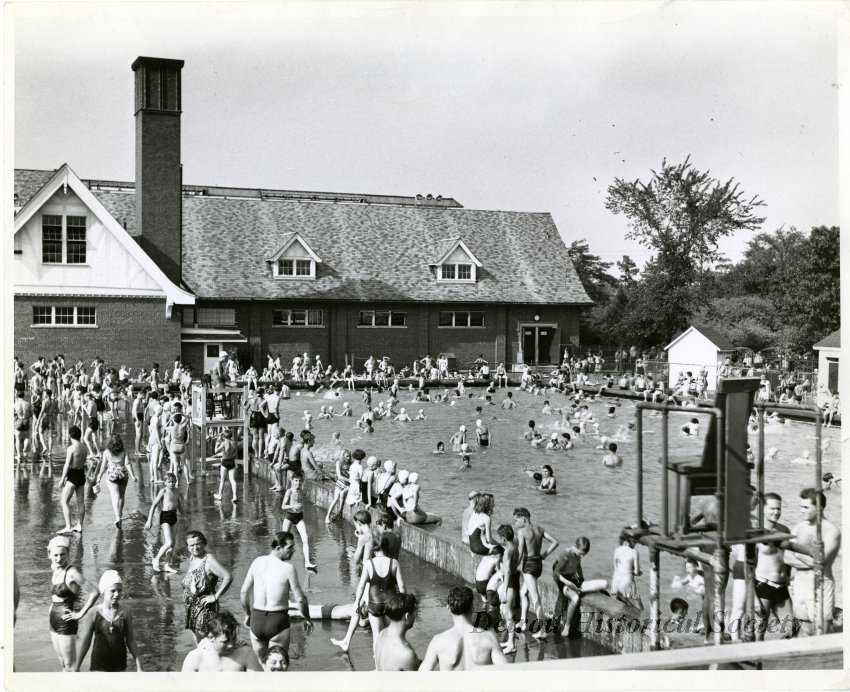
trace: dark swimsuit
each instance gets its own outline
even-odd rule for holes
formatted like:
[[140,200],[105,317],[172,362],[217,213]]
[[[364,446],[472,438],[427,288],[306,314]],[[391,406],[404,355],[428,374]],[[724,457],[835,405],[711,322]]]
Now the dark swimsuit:
[[484,580],[475,580],[475,587],[478,593],[483,596],[486,596],[487,592],[487,585],[489,582],[489,578]]
[[236,464],[235,459],[222,459],[221,464],[222,467],[227,470],[231,470],[235,468]]
[[67,611],[73,611],[77,596],[65,582],[68,570],[66,567],[62,582],[58,584],[54,583],[51,584],[51,593],[55,596],[63,600],[60,602],[52,601],[49,616],[49,620],[50,630],[61,635],[76,635],[78,630],[78,621],[74,619],[70,620],[64,620],[63,617]]
[[370,560],[372,571],[372,575],[370,582],[368,604],[368,613],[374,616],[379,617],[384,614],[385,604],[391,595],[396,592],[396,581],[395,577],[392,573],[392,558],[387,574],[382,577],[377,573],[374,560]]
[[127,649],[126,644],[126,620],[121,613],[111,622],[104,617],[99,611],[95,611],[93,623],[93,642],[91,660],[91,671],[112,672],[121,672],[126,670]]
[[291,627],[288,611],[268,611],[253,609],[251,611],[251,624],[250,629],[257,639],[268,641]]
[[542,574],[542,570],[543,562],[542,557],[538,555],[539,556],[526,556],[524,565],[522,571],[524,574],[528,574],[538,579]]
[[486,547],[485,547],[482,541],[482,528],[478,527],[469,534],[469,547],[472,552],[479,555],[488,555],[491,551]]
[[292,524],[296,524],[303,520],[303,512],[296,512],[287,510],[285,512],[284,519],[291,522]]
[[175,525],[177,521],[177,512],[175,508],[171,510],[161,510],[160,515],[160,525],[164,524]]
[[86,476],[85,469],[77,468],[69,468],[66,477],[67,482],[71,483],[76,487],[82,487],[86,481]]

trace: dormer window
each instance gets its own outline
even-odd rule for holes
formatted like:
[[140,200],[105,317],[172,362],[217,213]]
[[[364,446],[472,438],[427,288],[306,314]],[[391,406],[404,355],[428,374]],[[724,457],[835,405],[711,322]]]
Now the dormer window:
[[441,279],[445,280],[470,281],[474,281],[474,265],[466,263],[458,263],[456,264],[445,264],[441,265]]
[[275,278],[299,280],[312,280],[316,278],[316,266],[323,261],[309,246],[305,240],[297,232],[284,235],[285,240],[284,244],[273,256],[265,259],[272,264],[272,273]]
[[475,283],[477,279],[477,268],[482,266],[481,262],[475,257],[467,245],[461,239],[457,238],[445,242],[443,253],[431,265],[436,267],[436,277],[438,282],[469,283]]
[[277,266],[277,275],[288,277],[310,277],[315,275],[313,260],[295,259],[279,259]]

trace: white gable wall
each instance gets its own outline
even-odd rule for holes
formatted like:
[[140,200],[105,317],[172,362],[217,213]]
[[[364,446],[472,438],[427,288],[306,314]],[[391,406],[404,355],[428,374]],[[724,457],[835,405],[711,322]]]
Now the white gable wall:
[[686,373],[690,370],[696,378],[704,365],[708,372],[708,388],[712,391],[716,390],[718,362],[719,355],[717,347],[706,337],[696,330],[693,330],[683,336],[669,348],[668,353],[670,386],[676,382],[679,372]]
[[310,254],[303,246],[300,241],[295,240],[289,245],[280,257],[287,259],[305,259],[312,258]]
[[454,250],[448,257],[444,262],[449,264],[456,263],[471,263],[472,261],[468,254],[464,251],[462,247],[458,246]]
[[[14,255],[14,280],[16,292],[50,294],[74,292],[85,293],[89,290],[99,294],[165,296],[162,288],[69,187],[66,191],[60,189],[31,217],[15,236],[15,249],[22,252]],[[87,216],[86,265],[42,264],[42,215]]]
[[833,394],[838,392],[838,386],[840,383],[840,375],[833,375],[832,381],[830,381],[830,368],[838,367],[835,363],[840,363],[840,348],[834,348],[827,347],[818,349],[818,369],[817,382],[818,386],[822,384],[828,388]]

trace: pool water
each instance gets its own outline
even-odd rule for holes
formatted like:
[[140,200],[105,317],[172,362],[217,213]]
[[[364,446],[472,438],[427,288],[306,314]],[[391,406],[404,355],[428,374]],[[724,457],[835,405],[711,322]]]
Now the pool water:
[[[180,670],[183,660],[194,644],[190,633],[183,629],[182,579],[187,565],[186,530],[201,529],[209,540],[209,551],[231,570],[235,579],[221,603],[243,621],[238,592],[253,558],[268,553],[271,536],[280,527],[280,496],[270,492],[264,479],[241,479],[237,506],[226,500],[217,504],[212,496],[218,486],[217,475],[193,482],[187,497],[187,517],[178,520],[175,564],[180,571],[170,576],[154,574],[150,562],[161,543],[160,536],[144,529],[153,494],[145,468],[142,483],[128,485],[122,530],[115,529],[108,489],[86,498],[87,513],[83,535],[73,535],[70,558],[88,580],[96,582],[105,569],[117,569],[124,580],[125,605],[134,615],[137,645],[146,671]],[[16,672],[52,672],[61,670],[50,641],[47,619],[51,570],[46,551],[47,542],[63,524],[58,485],[61,468],[57,465],[53,477],[30,470],[15,477],[15,564],[22,592],[14,634],[14,663]],[[357,540],[349,523],[324,524],[324,511],[306,505],[304,511],[314,559],[320,569],[305,586],[311,604],[351,603],[359,574],[349,557]],[[291,670],[373,670],[372,639],[368,629],[356,632],[348,657],[330,643],[330,637],[343,638],[348,621],[314,621],[315,630],[309,637],[295,620],[290,648]],[[400,563],[407,587],[420,600],[417,620],[407,638],[421,658],[432,636],[452,624],[445,607],[448,589],[463,582],[417,557],[403,552]],[[520,634],[516,662],[605,653],[593,644],[550,640],[542,645]],[[299,538],[294,562],[304,585]],[[248,631],[242,626],[239,637],[248,640]],[[142,469],[135,463],[137,477]]]
[[[512,510],[520,505],[529,509],[533,523],[543,527],[566,548],[583,534],[591,540],[591,551],[584,561],[584,574],[611,577],[613,552],[621,529],[636,520],[636,432],[628,430],[628,423],[636,420],[636,403],[604,396],[588,405],[599,425],[599,436],[589,434],[569,451],[535,449],[521,436],[531,418],[544,436],[565,431],[560,414],[541,414],[545,398],[556,408],[570,403],[563,395],[539,396],[511,389],[518,406],[510,411],[500,407],[507,389],[498,389],[490,406],[478,398],[451,399],[455,404],[413,402],[414,391],[400,391],[397,412],[402,406],[413,419],[421,407],[428,420],[397,423],[388,417],[374,424],[374,434],[364,434],[353,425],[365,407],[360,393],[345,392],[331,399],[327,394],[302,393],[286,402],[284,428],[300,431],[305,408],[312,412],[317,458],[328,458],[336,449],[329,444],[333,432],[340,432],[343,446],[397,461],[400,469],[419,472],[421,489],[420,504],[424,511],[442,516],[443,524],[425,529],[460,541],[461,517],[471,489],[495,493],[494,532],[500,523],[512,524]],[[765,461],[765,490],[782,495],[784,511],[781,522],[791,527],[799,520],[798,491],[814,485],[815,466],[791,463],[807,449],[815,456],[814,425],[800,422],[765,426],[765,453],[773,446],[780,450],[775,461]],[[644,517],[659,523],[661,502],[661,468],[657,462],[661,455],[661,417],[651,417],[644,411]],[[701,454],[708,418],[703,415],[700,437],[685,437],[679,430],[693,415],[689,413],[669,414],[669,455]],[[830,444],[823,456],[823,471],[841,477],[840,432],[836,427],[821,431]],[[674,574],[684,575],[684,561],[668,554],[661,558],[662,604],[683,593],[668,588]],[[556,495],[541,495],[525,469],[539,470],[545,463],[553,467],[559,490]],[[471,468],[462,468],[460,455],[451,451],[450,437],[463,424],[467,429],[467,439],[472,449]],[[603,451],[597,448],[602,434],[617,443],[624,465],[612,469],[601,464]],[[483,406],[481,417],[491,432],[491,447],[479,448],[475,441],[476,406]],[[317,420],[320,406],[331,404],[340,412],[343,400],[349,402],[355,417]],[[840,526],[842,492],[828,490],[826,516]],[[644,572],[637,585],[648,605],[648,554],[641,548]],[[841,559],[835,561],[836,604],[842,604]],[[446,455],[433,455],[438,440],[445,442]],[[757,453],[757,434],[750,434],[750,444]],[[374,394],[373,407],[388,396]],[[607,416],[608,406],[616,406],[613,419]],[[325,468],[333,470],[330,459]]]

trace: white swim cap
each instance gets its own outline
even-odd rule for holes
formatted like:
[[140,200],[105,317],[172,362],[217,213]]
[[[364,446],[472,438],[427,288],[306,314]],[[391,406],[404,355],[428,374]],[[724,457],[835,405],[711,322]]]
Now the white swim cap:
[[476,422],[476,426],[480,426],[479,427],[482,425],[482,421],[481,419],[477,419]]
[[407,482],[409,477],[409,475],[408,471],[404,470],[400,470],[397,475],[399,481],[403,484]]
[[423,413],[424,411],[425,410],[421,408],[417,411],[420,413]]
[[348,408],[349,406],[349,402],[345,401],[344,403],[343,401],[343,408]]
[[70,548],[70,539],[64,536],[54,536],[49,542],[47,547],[48,551],[52,550],[56,548],[62,548],[66,549],[66,550]]
[[802,457],[806,459],[808,459],[810,456],[810,451],[808,450],[804,450],[802,453]]
[[415,484],[418,480],[419,476],[418,477],[418,473],[414,472],[409,474],[409,483]]
[[397,463],[389,459],[384,462],[383,468],[388,472],[392,472],[395,468]]
[[461,449],[464,453],[465,452],[469,450],[469,444],[467,443],[462,443],[461,445]]
[[771,447],[768,452],[768,457],[772,457],[776,455],[778,453],[778,449],[775,447]]
[[466,432],[466,426],[464,425],[462,425],[459,427],[459,431],[462,432]]
[[605,436],[602,436],[600,441],[601,441],[602,444],[605,444],[609,441],[609,437]]
[[367,467],[368,466],[372,466],[377,465],[378,461],[377,457],[375,456],[369,456],[366,460]]
[[100,579],[98,587],[101,594],[105,592],[110,587],[116,585],[123,585],[123,581],[116,570],[108,570],[103,573]]
[[403,406],[400,410],[400,413],[404,414],[406,410]]
[[558,435],[557,433],[553,432],[551,435],[551,439],[557,439]]

